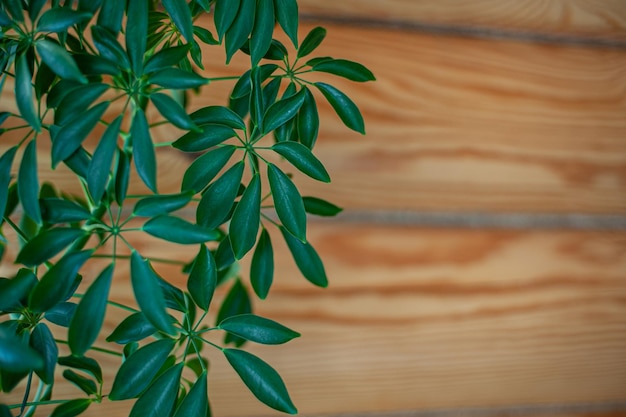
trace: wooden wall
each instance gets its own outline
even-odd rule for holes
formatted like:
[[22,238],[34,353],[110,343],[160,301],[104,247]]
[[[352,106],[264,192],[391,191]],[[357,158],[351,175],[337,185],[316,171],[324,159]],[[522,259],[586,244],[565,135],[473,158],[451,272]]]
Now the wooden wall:
[[[346,130],[327,106],[320,107],[324,123],[317,148],[334,181],[328,186],[297,178],[306,193],[322,197],[346,207],[345,213],[331,221],[312,221],[309,238],[324,259],[331,282],[327,290],[314,289],[304,281],[276,238],[278,278],[268,301],[256,304],[257,311],[303,332],[303,338],[281,347],[249,347],[281,372],[302,415],[407,416],[626,416],[626,2],[622,0],[300,0],[302,35],[319,23],[330,32],[319,53],[364,62],[378,77],[376,84],[335,83],[360,105],[366,121],[367,137]],[[209,386],[215,416],[275,415],[254,399],[219,355],[212,358]],[[188,159],[160,148],[161,191],[173,190]],[[172,254],[172,249],[145,240],[141,247],[145,254]],[[93,415],[114,415],[123,405],[105,403]],[[215,84],[204,94],[223,97],[231,86]],[[132,299],[127,287],[113,294],[120,300]],[[161,272],[176,281],[176,270],[164,268]],[[57,391],[69,397],[78,393],[70,387]],[[49,172],[50,177],[63,181],[63,172]],[[222,56],[207,69],[218,71]],[[231,74],[242,72],[236,61]],[[176,256],[188,257],[183,247]]]

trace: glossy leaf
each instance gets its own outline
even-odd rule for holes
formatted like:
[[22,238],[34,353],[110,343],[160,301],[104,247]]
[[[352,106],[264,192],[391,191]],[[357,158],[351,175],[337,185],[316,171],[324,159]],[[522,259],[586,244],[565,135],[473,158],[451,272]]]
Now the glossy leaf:
[[101,26],[107,29],[112,33],[119,33],[121,29],[123,19],[126,6],[126,1],[114,0],[103,0],[97,20],[97,25]]
[[267,297],[273,280],[274,272],[274,258],[273,249],[270,236],[266,229],[263,229],[260,236],[251,262],[250,273],[250,279],[252,287],[259,298],[264,299]]
[[45,314],[45,318],[52,323],[62,327],[69,327],[72,318],[77,306],[77,304],[70,302],[62,302],[47,310]]
[[35,275],[31,270],[22,267],[12,279],[4,279],[0,281],[0,311],[10,311],[21,306],[22,302],[27,300],[28,295],[30,291],[38,281]]
[[[224,299],[217,315],[216,322],[219,323],[226,319],[226,318],[242,314],[247,314],[251,313],[252,309],[251,301],[246,288],[242,283],[240,279],[237,278]],[[227,334],[225,338],[225,343],[233,343],[237,346],[242,346],[245,342],[245,340],[231,334]]]
[[244,167],[244,163],[240,161],[232,166],[221,176],[210,185],[204,193],[198,205],[196,215],[197,223],[210,229],[214,229],[221,225],[229,215],[238,191],[243,174]]
[[54,381],[54,373],[58,357],[58,347],[50,330],[45,323],[39,323],[33,330],[30,337],[30,345],[41,357],[43,361],[43,366],[35,372],[45,384],[52,384]]
[[239,9],[232,23],[226,32],[225,37],[226,63],[228,64],[235,52],[241,48],[246,42],[253,28],[256,11],[257,0],[240,0]]
[[250,103],[249,108],[250,114],[250,118],[256,127],[263,133],[263,118],[265,111],[265,106],[262,82],[264,81],[261,77],[261,68],[258,67],[253,68],[250,76],[252,89],[250,97]]
[[88,395],[93,395],[97,394],[98,390],[95,382],[91,379],[83,376],[77,373],[70,369],[63,370],[63,377],[75,385],[85,393]]
[[131,64],[125,51],[109,30],[99,26],[93,26],[91,27],[94,44],[102,56],[110,61],[118,64],[123,68],[130,70]]
[[76,63],[67,50],[56,43],[45,39],[43,39],[36,42],[35,45],[36,49],[44,63],[55,73],[61,78],[73,80],[83,83],[88,81],[80,71]]
[[319,198],[307,196],[303,198],[305,210],[308,213],[315,215],[327,217],[331,217],[335,216],[340,213],[343,209],[329,202]]
[[158,93],[152,93],[150,98],[161,115],[175,126],[187,130],[197,129],[197,127],[183,108],[172,98],[166,94]]
[[148,122],[145,113],[139,108],[135,113],[130,130],[130,133],[133,144],[133,157],[136,169],[139,176],[147,187],[155,193],[157,192],[156,177],[157,171],[156,156],[150,133]]
[[216,0],[215,5],[214,18],[216,27],[220,42],[226,32],[232,24],[239,11],[241,0]]
[[109,398],[114,401],[129,399],[136,397],[144,391],[152,381],[168,358],[175,345],[175,341],[171,339],[162,339],[144,346],[133,353],[121,365],[115,377]]
[[221,106],[208,106],[199,109],[189,115],[196,125],[215,124],[227,126],[236,129],[246,130],[246,125],[242,118],[236,113],[227,107]]
[[103,382],[102,370],[98,362],[92,358],[87,357],[83,356],[79,357],[75,356],[66,356],[58,358],[58,365],[64,366],[83,371],[94,377],[99,383]]
[[31,82],[32,78],[26,56],[25,54],[17,58],[15,66],[15,98],[18,109],[21,116],[36,132],[41,132],[41,121],[35,107],[33,89]]
[[86,109],[110,87],[108,85],[101,83],[90,83],[72,89],[72,90],[65,95],[57,107],[55,113],[55,124],[59,125],[63,125],[69,122],[74,118],[80,119],[84,117],[82,113]]
[[19,199],[22,205],[24,212],[36,223],[40,225],[42,221],[40,208],[38,200],[39,186],[37,160],[36,140],[32,139],[25,149],[19,169],[17,183]]
[[66,7],[57,7],[46,10],[37,22],[36,29],[39,32],[63,32],[72,26],[90,19],[92,15],[92,13],[74,10]]
[[172,242],[182,244],[193,244],[202,243],[213,240],[218,240],[221,235],[218,231],[185,221],[181,218],[167,215],[162,215],[153,218],[143,225],[142,230],[155,237]]
[[269,107],[266,112],[263,119],[263,132],[265,133],[273,131],[286,123],[295,117],[304,102],[306,90],[302,89],[294,95],[282,99],[276,102]]
[[333,59],[331,60],[325,60],[316,64],[312,68],[313,71],[329,73],[343,77],[353,81],[360,82],[374,81],[375,77],[371,71],[361,64],[352,61],[341,59]]
[[323,182],[330,182],[330,176],[322,164],[307,147],[297,142],[281,142],[273,145],[271,149],[283,157],[299,170],[310,177]]
[[78,222],[90,219],[91,218],[91,214],[84,206],[72,201],[59,198],[40,198],[40,204],[41,212],[43,221],[54,224]]
[[219,144],[232,137],[236,136],[235,130],[227,126],[215,124],[205,124],[200,127],[200,131],[196,132],[194,131],[186,134],[173,143],[173,147],[185,152],[201,152]]
[[195,303],[202,309],[207,311],[212,300],[217,284],[217,269],[214,258],[205,245],[201,245],[199,254],[196,257],[188,277],[187,288]]
[[143,313],[138,312],[130,315],[123,320],[106,339],[109,342],[114,342],[120,344],[125,344],[142,340],[158,331],[146,317]]
[[268,164],[268,177],[276,212],[283,225],[293,236],[302,241],[306,241],[306,215],[302,199],[298,190],[289,177],[273,164]]
[[276,17],[279,24],[290,39],[296,48],[298,44],[297,38],[298,30],[298,5],[296,0],[274,0],[274,8],[276,11]]
[[302,42],[299,48],[298,47],[297,57],[301,58],[308,55],[316,49],[322,42],[326,36],[327,32],[325,28],[321,27],[315,27],[310,31]]
[[198,378],[180,404],[174,413],[174,417],[206,417],[209,404],[208,401],[207,373],[203,372]]
[[61,127],[58,132],[53,137],[52,148],[51,152],[52,164],[53,168],[60,162],[65,160],[71,156],[75,151],[79,149],[82,143],[97,125],[107,109],[110,102],[106,101],[97,104],[84,112],[78,117],[74,119],[69,123]]
[[177,28],[188,42],[193,42],[193,27],[192,16],[186,1],[176,0],[162,0],[162,4]]
[[229,233],[234,254],[237,259],[241,259],[247,252],[251,250],[255,243],[260,223],[261,197],[261,183],[260,176],[257,172],[253,177],[241,198],[233,214],[229,227]]
[[297,410],[290,398],[284,383],[279,374],[269,365],[254,355],[245,351],[234,349],[224,349],[223,353],[230,364],[235,370],[245,384],[256,397],[262,402],[268,406],[279,411],[291,414],[296,414]]
[[164,194],[146,197],[139,200],[136,204],[133,210],[134,216],[151,217],[172,212],[180,209],[187,205],[191,200],[193,195],[190,191],[177,194]]
[[73,354],[77,356],[83,356],[92,345],[99,334],[104,320],[110,287],[113,276],[114,266],[112,264],[105,268],[93,283],[87,290],[80,301],[70,324],[68,332],[68,340],[70,348]]
[[123,205],[127,192],[129,184],[130,176],[130,158],[125,152],[119,151],[118,147],[118,159],[117,163],[114,188],[115,194],[115,200],[120,206]]
[[297,131],[300,142],[308,148],[312,150],[317,140],[320,121],[317,106],[314,97],[308,88],[304,88],[305,92],[305,98],[297,116]]
[[107,127],[96,148],[91,159],[87,174],[87,184],[91,195],[95,203],[100,202],[108,183],[111,172],[111,168],[117,145],[117,141],[123,118],[124,117],[120,115]]
[[36,369],[41,369],[44,365],[43,359],[39,353],[24,343],[21,338],[14,333],[8,328],[4,326],[0,326],[0,371],[17,372],[25,372]]
[[272,320],[252,314],[243,314],[230,317],[219,323],[218,327],[221,329],[250,341],[258,343],[272,345],[285,343],[295,338],[300,336],[300,334]]
[[280,229],[290,251],[298,268],[306,279],[315,285],[321,287],[328,287],[328,281],[323,263],[321,259],[313,247],[308,242],[304,243],[296,238],[284,228],[282,226]]
[[177,68],[167,68],[155,72],[150,75],[149,79],[152,83],[168,89],[192,89],[201,87],[209,83],[209,80],[201,76],[196,73]]
[[315,83],[315,85],[322,93],[331,105],[340,118],[347,127],[360,133],[365,135],[365,130],[363,118],[358,108],[354,102],[342,92],[336,88],[330,85],[320,82]]
[[76,277],[80,268],[91,256],[93,250],[84,250],[86,251],[66,253],[59,261],[46,272],[30,294],[29,303],[30,308],[36,312],[43,312],[66,300],[68,294],[73,288],[76,282]]
[[158,377],[138,399],[131,410],[129,417],[169,417],[173,410],[177,398],[180,381],[184,364],[180,363],[171,367]]
[[150,73],[165,69],[179,64],[187,55],[190,49],[189,43],[184,45],[176,46],[164,48],[159,50],[149,57],[145,65],[144,70],[145,73]]
[[170,317],[167,313],[163,292],[158,282],[159,278],[146,259],[144,259],[134,250],[131,256],[131,281],[136,300],[141,310],[149,321],[158,329],[171,335],[176,334],[176,329],[173,325]]
[[204,189],[215,177],[223,168],[227,163],[235,152],[236,148],[231,145],[222,146],[210,151],[199,157],[187,168],[183,177],[181,189],[184,191],[192,191],[195,193]]
[[269,49],[271,45],[275,19],[274,12],[274,5],[273,0],[258,0],[256,16],[255,15],[254,25],[250,39],[250,46],[252,66],[256,66],[265,55]]
[[133,0],[128,2],[127,11],[127,17],[128,21],[133,23],[126,26],[126,34],[125,38],[126,44],[126,48],[133,72],[136,74],[141,74],[143,69],[143,56],[146,50],[148,30],[149,0]]
[[76,399],[70,400],[55,407],[53,411],[50,415],[50,417],[74,417],[79,415],[86,411],[91,404],[92,400],[87,398],[88,399]]
[[25,245],[19,253],[16,259],[16,262],[33,267],[41,264],[59,253],[73,242],[86,234],[82,229],[66,228],[53,228],[42,231]]
[[0,158],[0,214],[4,214],[6,209],[9,196],[9,188],[11,181],[11,170],[14,158],[18,147],[17,146],[13,146],[6,151]]

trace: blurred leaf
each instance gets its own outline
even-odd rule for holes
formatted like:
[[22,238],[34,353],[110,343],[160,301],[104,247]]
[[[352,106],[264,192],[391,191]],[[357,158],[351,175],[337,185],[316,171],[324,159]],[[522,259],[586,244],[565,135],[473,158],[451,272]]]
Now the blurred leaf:
[[70,228],[52,228],[43,230],[23,246],[17,257],[16,262],[33,267],[39,265],[53,257],[59,253],[77,239],[86,234],[85,230]]
[[160,49],[148,58],[143,71],[148,74],[154,72],[178,65],[187,55],[190,49],[190,45],[187,44]]
[[209,83],[209,80],[201,76],[196,73],[177,68],[166,68],[161,70],[156,71],[150,75],[149,79],[151,83],[158,85],[167,89],[182,89],[186,90],[201,87]]
[[74,60],[67,50],[56,43],[45,39],[40,39],[35,44],[36,49],[44,63],[55,73],[61,78],[73,80],[83,83],[88,81],[80,71]]
[[133,72],[138,75],[142,74],[143,66],[143,57],[146,49],[148,30],[149,0],[133,0],[128,2],[127,11],[127,17],[128,21],[133,23],[126,26],[126,48]]
[[39,200],[40,204],[40,208],[43,221],[54,224],[78,222],[90,219],[92,214],[84,207],[72,201],[59,198],[42,198]]
[[186,1],[174,0],[162,0],[162,4],[177,28],[188,42],[193,42],[193,27],[192,16]]
[[245,123],[239,115],[227,107],[221,106],[208,106],[199,109],[190,114],[191,119],[198,125],[214,124],[226,126],[235,129],[245,130],[246,126]]
[[249,184],[241,198],[233,214],[229,227],[229,232],[234,254],[237,259],[241,259],[255,244],[260,222],[261,198],[261,183],[260,176],[257,172],[252,178]]
[[83,114],[84,109],[86,109],[110,87],[108,85],[101,83],[91,83],[71,89],[72,90],[65,95],[57,107],[54,116],[55,124],[59,125],[63,125],[69,122],[74,118],[80,119],[84,117]]
[[86,372],[92,376],[101,384],[103,381],[102,369],[97,361],[91,358],[83,356],[79,357],[75,356],[66,356],[64,357],[59,357],[58,360],[59,365],[68,367]]
[[87,182],[88,188],[95,203],[99,203],[102,198],[111,174],[111,167],[117,145],[117,141],[123,118],[124,117],[120,115],[107,127],[96,148],[91,159],[87,174]]
[[113,34],[109,30],[99,26],[93,26],[91,27],[94,44],[102,56],[112,62],[116,63],[125,69],[130,70],[131,65],[128,56]]
[[239,11],[241,0],[218,0],[215,2],[214,19],[220,42],[226,32],[230,27],[235,19]]
[[90,19],[92,17],[92,13],[82,11],[78,11],[65,7],[50,8],[41,16],[37,23],[36,28],[37,32],[63,32],[72,26]]
[[126,6],[126,1],[114,0],[103,0],[97,20],[97,25],[107,29],[112,33],[119,33],[121,29],[123,19]]
[[58,348],[53,336],[47,325],[44,323],[39,323],[33,330],[30,339],[30,345],[41,357],[43,361],[43,366],[35,372],[45,384],[53,384],[54,380],[54,372],[58,357]]
[[[247,291],[241,280],[237,278],[222,303],[217,315],[216,322],[219,323],[226,319],[226,318],[242,314],[249,314],[252,310],[251,302]],[[245,340],[231,334],[227,334],[225,338],[225,343],[233,343],[237,346],[242,346],[245,342]]]
[[13,162],[18,146],[13,146],[6,151],[0,158],[0,214],[4,214],[7,206],[7,202],[9,197],[9,188],[11,181],[11,170]]
[[15,98],[18,109],[21,116],[36,132],[41,132],[41,122],[34,104],[34,97],[32,83],[32,77],[27,60],[26,54],[25,54],[17,58],[15,66]]
[[208,405],[207,372],[203,372],[198,378],[182,401],[176,410],[174,417],[205,417],[207,413]]
[[62,327],[69,327],[72,318],[77,307],[77,304],[69,302],[62,302],[51,308],[47,310],[45,314],[45,318],[52,323]]
[[133,118],[132,124],[130,129],[130,133],[133,145],[133,155],[134,161],[138,174],[146,186],[155,193],[157,193],[157,186],[156,182],[157,170],[156,156],[150,133],[148,122],[145,114],[143,110],[137,109]]
[[199,254],[196,257],[188,277],[187,287],[190,294],[196,304],[202,309],[207,311],[211,303],[215,289],[217,285],[217,269],[214,258],[205,245],[201,245]]
[[272,320],[251,314],[243,314],[227,318],[218,325],[219,328],[240,337],[253,342],[272,345],[285,343],[295,338],[300,336],[300,334]]
[[88,395],[94,395],[98,393],[96,383],[92,380],[78,374],[71,369],[67,369],[63,371],[63,377],[75,385],[84,392]]
[[70,400],[55,407],[55,408],[49,417],[74,417],[81,414],[88,408],[92,401],[91,399],[73,399],[75,400]]
[[0,326],[0,371],[16,372],[25,372],[43,368],[44,362],[40,354],[23,342],[23,340],[5,326]]
[[28,295],[30,291],[37,283],[37,276],[30,270],[25,268],[21,268],[13,279],[4,279],[0,281],[0,310],[5,312],[20,307],[22,302],[27,300]]

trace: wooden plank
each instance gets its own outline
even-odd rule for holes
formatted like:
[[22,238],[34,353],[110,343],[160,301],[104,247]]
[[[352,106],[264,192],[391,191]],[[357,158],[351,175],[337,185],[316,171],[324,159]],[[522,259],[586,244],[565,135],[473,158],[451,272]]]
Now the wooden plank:
[[328,0],[300,0],[300,12],[312,19],[323,20],[327,18],[351,21],[366,19],[371,23],[375,22],[392,25],[413,24],[418,28],[426,29],[436,27],[454,30],[473,28],[479,29],[520,32],[525,33],[596,38],[622,41],[626,40],[626,4],[620,0],[477,0],[469,2],[457,0],[426,1],[398,0],[379,1],[375,0],[347,0],[339,2]]
[[[404,410],[454,409],[481,407],[626,401],[626,233],[559,231],[532,231],[433,229],[315,222],[310,229],[310,238],[324,260],[332,283],[327,290],[316,289],[300,277],[281,240],[274,235],[278,276],[267,302],[257,302],[257,313],[275,319],[303,333],[302,338],[283,346],[265,347],[249,345],[249,349],[271,363],[282,374],[302,414],[386,412]],[[274,415],[251,396],[217,351],[206,350],[211,361],[210,390],[216,416]],[[191,258],[189,247],[173,247],[142,238],[137,244],[141,254],[184,260]],[[126,262],[119,262],[112,297],[118,301],[132,303]],[[184,285],[177,267],[157,264],[158,271],[169,280]],[[106,402],[99,408],[94,404],[94,412],[114,414],[129,405]],[[110,332],[122,313],[111,307],[105,329]],[[79,395],[73,387],[56,387],[56,394],[69,397]],[[86,283],[91,281],[97,269],[84,274]],[[110,381],[113,366],[104,366]]]

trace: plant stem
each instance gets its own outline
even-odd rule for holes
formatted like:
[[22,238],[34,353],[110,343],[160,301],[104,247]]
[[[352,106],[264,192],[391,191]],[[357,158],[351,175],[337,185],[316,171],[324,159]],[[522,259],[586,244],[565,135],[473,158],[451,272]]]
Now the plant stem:
[[[107,354],[118,357],[123,357],[123,354],[115,351],[103,348],[93,346],[89,349],[91,350]],[[56,342],[61,344],[68,345],[68,342],[63,340],[58,339],[54,339],[55,341]]]

